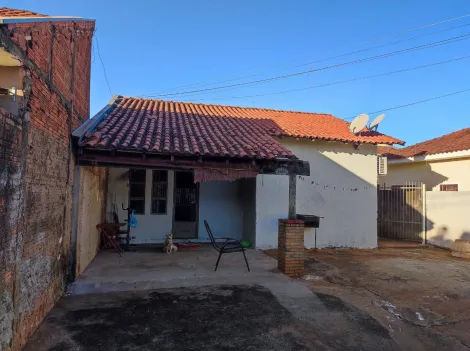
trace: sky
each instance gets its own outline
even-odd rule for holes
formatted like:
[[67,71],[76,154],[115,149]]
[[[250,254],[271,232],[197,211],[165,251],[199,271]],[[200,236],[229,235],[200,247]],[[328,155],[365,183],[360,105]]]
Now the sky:
[[[91,90],[91,117],[103,107],[113,95],[134,96],[150,96],[161,99],[327,113],[349,120],[360,113],[370,113],[371,119],[378,115],[378,111],[464,90],[470,88],[470,58],[458,59],[470,55],[470,37],[461,37],[470,34],[470,0],[354,0],[283,0],[162,0],[110,1],[4,0],[2,6],[25,9],[45,14],[77,16],[96,20],[96,31],[93,43]],[[460,94],[385,112],[386,116],[378,131],[402,139],[409,145],[470,126],[470,90]],[[458,41],[345,65],[350,62],[437,42],[453,38]],[[409,71],[333,85],[331,83],[428,65],[454,59],[459,60]],[[225,86],[272,78],[311,70],[308,74],[221,89]],[[409,30],[465,15],[469,16],[413,31]],[[279,94],[284,90],[307,89]]]

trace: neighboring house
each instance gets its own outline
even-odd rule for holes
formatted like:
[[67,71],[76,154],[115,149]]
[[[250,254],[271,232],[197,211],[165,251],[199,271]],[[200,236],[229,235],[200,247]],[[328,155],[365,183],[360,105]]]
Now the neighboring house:
[[[71,132],[89,118],[90,70],[91,44],[95,21],[72,17],[51,17],[27,11],[0,8],[0,253],[0,350],[20,350],[64,291],[71,254],[71,198],[74,170],[74,156],[71,150]],[[99,215],[81,211],[81,215],[99,220]],[[99,196],[93,200],[99,202]],[[100,168],[97,172],[105,173]]]
[[[216,235],[249,240],[258,248],[278,247],[278,219],[287,218],[289,205],[289,173],[298,174],[296,193],[296,212],[302,214],[317,215],[322,217],[316,243],[318,247],[341,247],[372,248],[377,246],[377,144],[403,144],[400,140],[366,129],[358,136],[348,130],[348,123],[329,114],[324,114],[154,100],[117,96],[94,117],[73,133],[77,138],[77,159],[79,165],[107,167],[108,171],[107,210],[110,215],[116,209],[121,220],[128,216],[121,206],[134,208],[139,225],[132,229],[133,243],[161,243],[170,231],[179,239],[208,240],[202,221],[207,219]],[[314,229],[305,229],[305,245],[312,248],[315,244]],[[305,170],[306,163],[300,161],[308,161],[310,172]]]
[[379,147],[379,154],[387,157],[388,168],[386,176],[380,176],[379,181],[380,184],[394,185],[400,185],[410,182],[421,182],[425,184],[428,191],[470,191],[470,128],[467,128],[433,139],[400,149],[392,147]]

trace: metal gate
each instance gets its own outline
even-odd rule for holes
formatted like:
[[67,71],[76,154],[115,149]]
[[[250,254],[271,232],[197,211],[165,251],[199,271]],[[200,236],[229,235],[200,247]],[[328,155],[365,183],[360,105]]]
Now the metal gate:
[[420,183],[408,183],[404,185],[391,185],[393,186],[381,185],[378,186],[378,237],[424,242],[425,234],[425,212],[424,208],[425,200],[425,191],[424,186]]

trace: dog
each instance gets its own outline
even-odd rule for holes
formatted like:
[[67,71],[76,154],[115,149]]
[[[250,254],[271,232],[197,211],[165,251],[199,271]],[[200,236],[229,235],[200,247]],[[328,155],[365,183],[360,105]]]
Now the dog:
[[171,252],[175,252],[179,249],[173,243],[173,235],[174,234],[170,233],[166,235],[166,239],[164,243],[164,246],[162,250],[168,254],[173,253]]

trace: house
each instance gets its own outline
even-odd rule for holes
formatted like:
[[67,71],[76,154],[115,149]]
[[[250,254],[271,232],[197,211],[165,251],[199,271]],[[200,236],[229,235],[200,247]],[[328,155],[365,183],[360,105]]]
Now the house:
[[159,243],[170,230],[182,240],[207,240],[201,221],[207,218],[216,233],[248,239],[259,248],[277,247],[278,219],[301,213],[322,216],[316,242],[313,229],[304,230],[307,247],[318,246],[376,247],[376,222],[377,144],[403,144],[398,140],[367,129],[356,135],[350,133],[346,122],[330,115],[285,111],[183,103],[116,97],[93,118],[89,120],[90,78],[92,42],[95,20],[66,16],[49,16],[28,11],[0,8],[0,178],[2,186],[0,196],[0,349],[20,350],[63,292],[67,281],[73,281],[95,257],[100,247],[100,238],[95,224],[113,220],[113,211],[123,221],[129,213],[121,208],[134,208],[139,225],[131,230],[131,243]]
[[[297,213],[323,217],[315,239],[315,229],[305,229],[305,243],[306,247],[342,247],[371,248],[377,246],[377,144],[404,144],[399,140],[367,129],[357,136],[349,131],[347,122],[328,114],[154,100],[116,96],[95,116],[75,131],[78,164],[84,167],[105,167],[108,173],[107,190],[107,209],[109,221],[114,210],[121,220],[128,217],[124,208],[133,208],[139,225],[131,230],[132,244],[162,243],[167,233],[173,232],[176,239],[204,241],[208,239],[202,220],[208,221],[216,235],[228,236],[251,241],[257,248],[275,248],[278,243],[278,220],[288,217],[289,199],[296,198],[294,205]],[[295,189],[286,174],[297,174]],[[289,198],[289,188],[296,190]]]
[[94,20],[65,16],[48,16],[32,12],[0,7],[0,252],[0,350],[20,350],[64,291],[69,271],[71,219],[71,198],[75,168],[74,155],[71,151],[71,132],[89,118],[91,44],[94,27]]
[[470,128],[466,128],[442,136],[400,149],[392,147],[379,147],[379,154],[387,157],[388,170],[386,176],[381,176],[379,182],[383,184],[391,185],[404,184],[408,182],[421,182],[425,184],[428,191],[470,191]]

